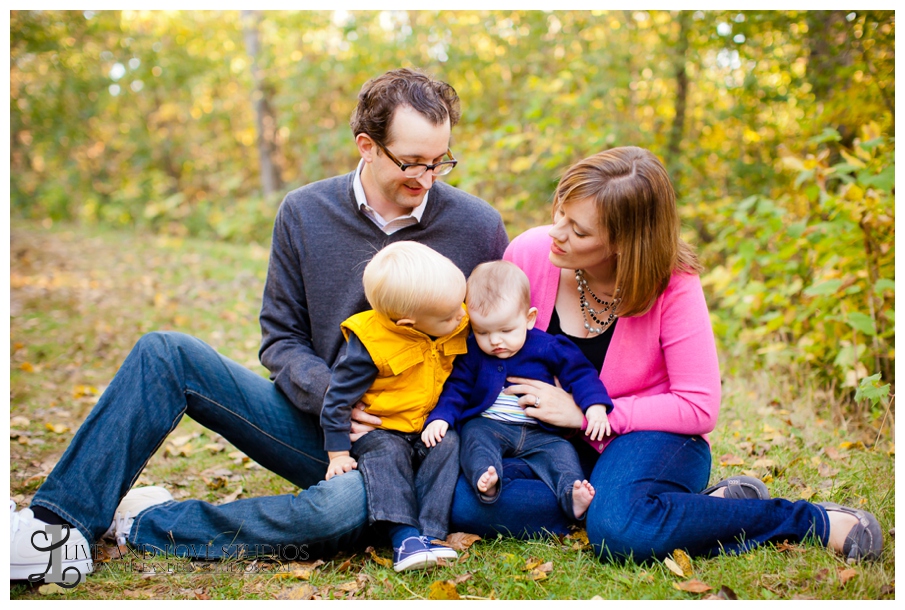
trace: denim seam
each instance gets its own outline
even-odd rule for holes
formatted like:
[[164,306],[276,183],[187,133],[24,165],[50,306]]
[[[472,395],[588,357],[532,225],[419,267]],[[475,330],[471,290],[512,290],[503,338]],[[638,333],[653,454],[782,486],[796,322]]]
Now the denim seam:
[[[81,522],[56,504],[42,500],[32,501],[31,506],[39,506],[51,511],[64,519],[74,526],[75,529],[84,536],[89,545],[93,543],[94,541],[90,539],[91,533]],[[89,532],[86,536],[85,532]]]
[[210,403],[215,405],[244,422],[249,426],[281,446],[297,454],[313,460],[322,464],[327,465],[328,463],[321,459],[303,452],[292,446],[287,444],[281,440],[274,437],[250,421],[230,409],[224,405],[212,399],[197,391],[187,388],[186,391],[187,394],[192,394]]

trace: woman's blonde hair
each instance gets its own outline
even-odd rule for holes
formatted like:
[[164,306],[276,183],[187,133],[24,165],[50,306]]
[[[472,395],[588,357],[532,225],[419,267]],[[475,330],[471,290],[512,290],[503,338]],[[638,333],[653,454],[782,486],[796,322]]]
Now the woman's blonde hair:
[[413,241],[401,241],[390,244],[378,252],[366,266],[363,273],[363,284],[366,297],[372,309],[394,320],[415,316],[426,308],[434,306],[444,306],[454,299],[461,300],[465,291],[465,277],[461,270],[449,259],[427,246]]
[[617,254],[616,285],[620,301],[616,311],[621,317],[644,314],[666,288],[673,272],[699,273],[703,270],[692,248],[679,237],[680,226],[675,194],[666,169],[652,152],[638,147],[619,147],[600,152],[577,163],[568,169],[559,183],[554,196],[553,207],[554,213],[568,202],[590,199],[595,201],[601,229],[611,248]]
[[516,265],[508,261],[499,260],[482,263],[473,270],[467,281],[466,302],[469,311],[476,311],[483,314],[487,314],[494,311],[502,302],[514,303],[526,312],[530,309],[530,283],[526,274]]

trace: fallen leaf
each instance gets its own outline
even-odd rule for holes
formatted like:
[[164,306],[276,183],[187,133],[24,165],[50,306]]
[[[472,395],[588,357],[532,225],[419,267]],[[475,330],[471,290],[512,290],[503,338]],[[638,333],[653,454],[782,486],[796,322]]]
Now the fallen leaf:
[[839,469],[832,467],[825,463],[821,462],[817,467],[818,473],[821,477],[828,478],[835,477],[839,473]]
[[553,568],[553,563],[554,562],[550,561],[544,563],[537,567],[537,569],[543,572],[548,573],[552,572]]
[[532,569],[527,576],[528,580],[536,581],[543,580],[547,578],[547,573],[539,569]]
[[205,445],[204,444],[203,449],[210,451],[213,453],[218,453],[224,451],[227,446],[219,443],[209,443]]
[[732,454],[725,454],[720,457],[720,465],[725,467],[726,466],[739,466],[744,465],[744,460],[740,457],[736,456]]
[[348,559],[347,559],[337,568],[337,572],[344,572],[349,570],[352,564],[352,558],[354,558],[354,554],[353,556]]
[[345,592],[357,592],[361,587],[360,583],[356,580],[357,581],[349,581],[335,586],[335,588]]
[[711,587],[696,579],[692,579],[684,582],[673,582],[672,586],[679,590],[694,593],[702,593],[713,589]]
[[800,493],[800,498],[804,500],[808,500],[815,495],[816,491],[809,486],[805,486]]
[[575,550],[581,550],[590,547],[589,539],[586,530],[582,529],[572,533],[565,538],[573,540],[572,549]]
[[473,544],[481,539],[481,537],[473,534],[457,532],[448,535],[445,541],[447,545],[457,551],[462,551],[470,548]]
[[384,567],[391,568],[393,567],[393,561],[390,559],[378,556],[374,548],[375,547],[369,547],[364,551],[369,554],[370,558],[375,562]]
[[457,576],[454,580],[454,584],[459,584],[463,583],[467,581],[473,577],[473,573],[467,573]]
[[529,571],[541,565],[542,560],[532,557],[526,562],[524,568],[523,566],[523,571]]
[[672,572],[678,576],[685,577],[686,575],[682,567],[677,564],[673,559],[668,557],[663,560],[663,564]]
[[210,597],[202,587],[193,591],[195,599],[202,600],[210,600]]
[[66,593],[67,590],[55,583],[50,583],[48,584],[42,585],[38,588],[38,592],[42,595],[46,596],[51,595],[62,595]]
[[216,502],[216,505],[221,505],[229,503],[235,501],[243,492],[243,488],[244,487],[240,486],[232,493],[222,498]]
[[35,368],[34,367],[31,363],[27,362],[22,362],[24,363],[21,363],[19,368],[23,371],[28,372],[34,372]]
[[10,423],[10,427],[26,427],[30,425],[30,421],[27,417],[21,416],[16,416],[11,418]]
[[435,600],[457,600],[461,599],[456,589],[455,583],[448,580],[436,581],[431,584],[428,599]]
[[317,589],[309,584],[306,583],[283,590],[275,596],[277,599],[292,600],[310,600],[317,593]]
[[862,441],[857,441],[853,442],[847,441],[843,442],[839,444],[839,449],[856,450],[864,450],[865,447]]
[[199,436],[199,433],[193,433],[188,435],[183,435],[167,440],[175,447],[181,447],[189,442],[195,438]]
[[774,468],[775,464],[774,460],[766,458],[762,458],[755,461],[753,465],[756,468]]
[[85,385],[76,385],[73,390],[73,398],[77,399],[88,396],[95,396],[99,393],[96,387]]
[[736,593],[730,588],[724,585],[720,589],[716,594],[709,594],[701,599],[708,600],[737,600],[739,599]]
[[791,551],[798,552],[806,552],[806,549],[800,546],[794,545],[789,543],[788,540],[784,540],[784,542],[777,544],[775,548],[777,552],[787,552]]
[[824,454],[831,459],[837,461],[848,456],[843,456],[835,447],[829,446],[823,449]]
[[693,569],[691,559],[685,551],[681,549],[675,549],[672,554],[673,558],[683,571],[685,576],[691,576],[693,573]]
[[858,575],[857,569],[852,568],[847,568],[838,571],[838,577],[842,586],[845,586],[846,583]]
[[68,432],[70,428],[64,424],[53,424],[49,422],[44,425],[49,430],[57,434],[62,434]]

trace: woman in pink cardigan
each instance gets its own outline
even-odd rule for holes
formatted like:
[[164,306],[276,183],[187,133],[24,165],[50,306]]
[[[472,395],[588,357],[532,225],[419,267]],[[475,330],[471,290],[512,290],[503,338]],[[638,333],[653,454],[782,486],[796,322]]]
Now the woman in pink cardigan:
[[[597,494],[587,513],[587,533],[600,558],[661,559],[678,547],[696,555],[742,552],[769,541],[799,541],[811,536],[850,558],[877,558],[883,546],[879,525],[872,514],[831,504],[770,499],[763,482],[747,477],[733,477],[706,490],[712,461],[707,434],[715,428],[720,406],[720,378],[713,332],[698,274],[702,270],[692,249],[680,239],[675,194],[664,167],[652,153],[637,147],[610,149],[575,164],[561,179],[553,199],[554,225],[529,230],[511,243],[504,257],[525,270],[532,284],[532,305],[538,309],[536,327],[572,339],[598,369],[615,405],[609,416],[614,435],[599,443],[582,442],[583,433],[573,437]],[[564,532],[567,527],[551,493],[517,462],[505,463],[500,500],[493,505],[480,504],[469,487],[458,483],[452,516],[454,525],[467,532],[531,534],[543,531]],[[587,422],[569,394],[555,386],[529,379],[515,379],[508,392],[519,395],[527,414],[554,425],[583,431]]]

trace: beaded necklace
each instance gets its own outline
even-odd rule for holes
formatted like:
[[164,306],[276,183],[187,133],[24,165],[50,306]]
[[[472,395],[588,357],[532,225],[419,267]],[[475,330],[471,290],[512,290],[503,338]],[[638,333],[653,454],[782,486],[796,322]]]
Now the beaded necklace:
[[[584,321],[584,327],[590,333],[601,334],[618,318],[615,310],[620,300],[614,293],[613,301],[606,301],[598,297],[591,289],[581,269],[575,269],[575,275],[578,288],[580,305]],[[601,305],[602,309],[596,309],[590,306],[587,296],[588,294],[597,304]],[[619,288],[615,288],[615,293],[619,293]]]

